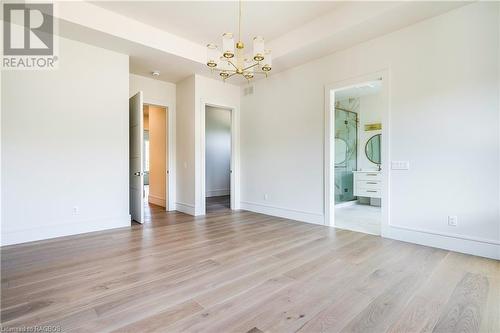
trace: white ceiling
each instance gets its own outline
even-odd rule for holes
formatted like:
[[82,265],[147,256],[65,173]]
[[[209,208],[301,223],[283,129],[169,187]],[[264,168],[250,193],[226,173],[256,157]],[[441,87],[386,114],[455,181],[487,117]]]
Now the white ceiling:
[[[103,8],[190,40],[203,45],[213,42],[220,45],[222,32],[233,32],[236,38],[238,30],[238,1],[98,1],[92,3]],[[246,44],[256,35],[262,36],[267,40],[275,39],[289,31],[310,21],[317,17],[342,5],[340,2],[322,1],[252,1],[242,3],[242,39]]]
[[[176,82],[192,74],[205,70],[202,64],[150,47],[105,33],[67,21],[59,20],[59,34],[63,37],[69,38],[103,48],[129,55],[129,69],[131,73],[149,77],[168,82]],[[158,71],[161,73],[159,77],[152,77],[152,71]]]
[[[59,35],[130,55],[130,72],[138,75],[149,76],[153,70],[161,71],[160,80],[176,82],[192,74],[211,75],[205,64],[207,43],[212,42],[220,44],[222,32],[237,32],[238,3],[233,1],[60,1],[56,10],[60,28]],[[286,69],[355,45],[444,13],[467,4],[467,2],[449,1],[399,1],[393,2],[361,1],[263,1],[255,0],[243,2],[242,40],[250,47],[249,42],[254,35],[262,35],[268,42],[267,47],[273,50],[273,68],[271,75]],[[236,84],[245,83],[245,80],[231,80]]]

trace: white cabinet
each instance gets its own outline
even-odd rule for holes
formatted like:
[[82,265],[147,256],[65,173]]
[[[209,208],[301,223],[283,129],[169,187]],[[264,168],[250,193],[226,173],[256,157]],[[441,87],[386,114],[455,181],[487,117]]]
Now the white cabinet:
[[354,194],[355,196],[375,198],[381,198],[382,184],[382,175],[380,171],[353,171],[354,177]]

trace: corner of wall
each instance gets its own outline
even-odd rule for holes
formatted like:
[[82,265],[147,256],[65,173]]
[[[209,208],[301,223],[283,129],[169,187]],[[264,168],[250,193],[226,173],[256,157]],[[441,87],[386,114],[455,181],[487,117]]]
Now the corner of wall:
[[176,205],[177,210],[191,215],[195,215],[194,207],[195,203],[194,188],[195,166],[194,160],[195,124],[195,75],[191,75],[178,82],[176,89]]

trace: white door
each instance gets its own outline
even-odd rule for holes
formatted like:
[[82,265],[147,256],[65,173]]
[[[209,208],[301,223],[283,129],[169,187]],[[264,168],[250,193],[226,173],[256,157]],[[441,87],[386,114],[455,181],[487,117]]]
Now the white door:
[[140,223],[144,223],[144,205],[143,201],[144,185],[143,146],[143,94],[140,90],[138,93],[129,99],[129,156],[130,160],[129,164],[130,208],[131,219]]

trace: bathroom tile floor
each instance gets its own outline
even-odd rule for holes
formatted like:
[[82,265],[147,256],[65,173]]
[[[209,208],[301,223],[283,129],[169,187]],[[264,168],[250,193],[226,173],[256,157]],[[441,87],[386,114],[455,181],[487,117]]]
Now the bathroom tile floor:
[[380,235],[381,213],[381,208],[364,204],[356,203],[352,205],[336,207],[335,210],[335,227],[344,229],[376,235]]

